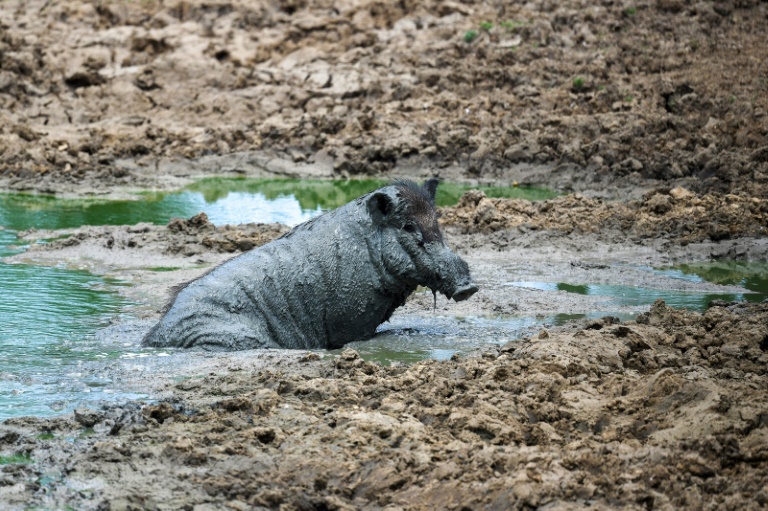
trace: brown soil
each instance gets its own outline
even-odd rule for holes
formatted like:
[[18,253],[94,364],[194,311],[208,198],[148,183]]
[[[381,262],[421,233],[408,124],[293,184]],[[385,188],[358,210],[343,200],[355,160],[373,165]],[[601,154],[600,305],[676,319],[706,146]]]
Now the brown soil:
[[580,195],[570,195],[551,200],[538,202],[504,199],[489,199],[480,191],[471,191],[462,197],[457,207],[443,209],[442,224],[457,225],[465,233],[501,231],[522,226],[532,229],[581,234],[586,233],[612,231],[639,241],[645,239],[664,239],[683,244],[705,241],[716,241],[746,237],[765,237],[768,233],[768,200],[734,195],[708,194],[698,196],[680,187],[672,189],[653,190],[640,200],[619,203],[587,198]]
[[73,247],[96,245],[104,249],[117,252],[133,249],[138,251],[149,249],[169,255],[178,255],[186,258],[211,253],[224,253],[228,254],[247,251],[265,244],[288,232],[290,228],[281,224],[245,224],[216,226],[209,221],[206,213],[202,212],[188,219],[173,218],[166,226],[158,226],[148,223],[142,223],[131,226],[112,226],[96,227],[86,226],[81,228],[61,231],[52,231],[32,229],[18,233],[19,239],[27,241],[57,238],[47,243],[31,246],[28,252],[43,251],[59,251]]
[[[766,3],[753,0],[702,2],[667,0],[632,4],[537,0],[523,4],[503,2],[374,2],[280,1],[256,4],[240,0],[111,2],[113,1],[6,1],[0,15],[0,172],[8,188],[57,191],[68,184],[87,183],[102,193],[115,186],[157,186],[157,168],[175,159],[234,153],[272,153],[296,162],[298,172],[320,165],[336,176],[414,172],[455,177],[513,180],[536,164],[555,170],[532,178],[565,190],[601,189],[612,182],[625,191],[650,179],[685,182],[695,191],[742,191],[764,198],[768,192],[768,84],[766,80],[768,23]],[[227,171],[245,171],[236,164]]]
[[[754,0],[703,2],[664,0],[637,3],[551,2],[405,2],[289,0],[261,3],[241,0],[17,1],[4,1],[0,10],[0,190],[123,196],[139,189],[170,189],[200,175],[288,175],[300,177],[398,176],[544,185],[573,194],[537,203],[465,194],[459,205],[442,211],[448,241],[468,260],[482,289],[470,300],[440,308],[457,315],[600,311],[595,299],[508,287],[507,281],[535,279],[633,284],[638,282],[720,292],[715,284],[665,281],[636,267],[721,258],[766,261],[768,217],[768,4]],[[550,329],[467,358],[387,368],[364,361],[352,350],[341,353],[253,352],[202,357],[174,354],[182,362],[153,374],[131,372],[116,362],[102,371],[158,398],[151,404],[136,402],[86,409],[54,419],[20,418],[0,423],[0,501],[7,509],[390,509],[755,509],[768,506],[768,304],[713,304],[703,315],[656,304],[632,323],[608,318]],[[12,260],[82,267],[133,282],[122,290],[144,306],[138,315],[154,319],[169,287],[287,231],[282,225],[212,226],[204,214],[167,225],[82,227],[47,245],[35,245]],[[410,315],[433,310],[432,296],[417,294],[402,309]],[[28,241],[63,234],[31,230],[21,236]],[[150,267],[181,268],[172,272],[151,272]]]
[[[55,420],[13,419],[0,426],[0,445],[31,454],[36,464],[2,466],[0,493],[10,507],[42,503],[52,508],[67,503],[79,509],[509,509],[513,508],[756,509],[768,504],[768,400],[764,391],[768,364],[768,304],[716,304],[703,315],[670,309],[661,300],[635,322],[594,321],[565,333],[542,331],[536,336],[485,352],[481,357],[386,368],[363,361],[352,349],[329,361],[312,352],[288,366],[254,370],[236,366],[170,385],[174,400],[140,408],[134,405],[77,411],[74,415]],[[77,436],[84,426],[96,430],[93,436]],[[42,440],[34,434],[49,431],[56,438]]]

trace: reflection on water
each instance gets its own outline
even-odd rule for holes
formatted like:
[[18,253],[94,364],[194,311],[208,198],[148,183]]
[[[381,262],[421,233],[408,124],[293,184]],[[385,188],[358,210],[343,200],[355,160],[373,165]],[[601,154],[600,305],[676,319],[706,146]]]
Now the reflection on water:
[[305,211],[294,197],[279,197],[270,199],[261,194],[234,192],[213,202],[207,202],[201,192],[184,191],[178,193],[146,196],[144,200],[130,201],[126,200],[114,201],[70,200],[36,196],[7,196],[0,199],[0,225],[19,230],[34,227],[40,229],[62,229],[78,227],[82,225],[132,225],[142,222],[164,224],[173,218],[187,218],[204,211],[215,225],[256,222],[261,223],[277,222],[293,226],[305,221],[322,212],[318,209]]
[[[385,184],[379,180],[313,180],[212,178],[199,181],[179,192],[142,194],[140,200],[60,199],[48,196],[13,194],[0,194],[0,225],[10,229],[21,230],[33,227],[40,229],[55,229],[72,228],[84,225],[131,225],[141,222],[164,224],[174,217],[187,218],[204,211],[215,225],[257,222],[262,223],[276,222],[294,226],[324,211],[338,207]],[[509,187],[481,187],[490,196],[527,198],[533,200],[549,198],[557,195],[547,189]],[[442,205],[455,204],[463,193],[473,187],[443,182],[438,191],[437,204]]]
[[[303,211],[328,210],[341,206],[352,200],[387,184],[386,180],[363,179],[355,180],[305,180],[283,179],[211,178],[202,180],[187,188],[188,191],[201,192],[207,203],[213,203],[227,198],[231,193],[252,194],[260,194],[270,200],[286,197],[294,197]],[[520,198],[530,200],[542,200],[556,197],[557,193],[545,188],[505,186],[475,186],[444,182],[438,188],[436,202],[437,206],[446,206],[455,205],[463,194],[470,189],[481,189],[488,197]]]
[[[758,296],[768,297],[768,263],[761,263],[737,261],[715,261],[711,262],[685,264],[667,268],[656,269],[657,273],[671,277],[696,282],[705,281],[720,285],[732,285],[741,286],[757,295],[753,297],[756,301]],[[750,299],[748,294],[746,299]]]

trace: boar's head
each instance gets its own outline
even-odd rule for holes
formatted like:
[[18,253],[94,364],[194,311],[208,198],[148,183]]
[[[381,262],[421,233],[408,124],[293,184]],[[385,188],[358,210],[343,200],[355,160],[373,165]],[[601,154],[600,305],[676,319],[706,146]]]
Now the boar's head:
[[467,299],[478,290],[471,277],[467,263],[446,246],[438,224],[438,215],[434,205],[438,179],[429,179],[422,187],[410,181],[397,181],[366,196],[366,204],[374,228],[379,236],[379,255],[383,271],[412,286],[421,285],[442,293],[447,297],[459,301]]

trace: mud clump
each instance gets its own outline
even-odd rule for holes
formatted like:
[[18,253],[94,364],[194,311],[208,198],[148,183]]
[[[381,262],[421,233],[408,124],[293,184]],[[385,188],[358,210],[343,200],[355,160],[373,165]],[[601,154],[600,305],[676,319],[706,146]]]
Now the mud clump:
[[[22,471],[3,466],[4,495],[10,505],[35,503],[44,498],[97,507],[122,502],[149,508],[172,502],[174,509],[199,505],[266,508],[419,509],[608,506],[621,502],[639,508],[699,509],[706,507],[741,509],[765,502],[768,467],[768,400],[763,390],[768,364],[768,303],[715,303],[703,314],[671,309],[660,301],[634,322],[595,320],[568,332],[553,330],[483,352],[482,356],[388,368],[365,361],[351,348],[329,361],[306,356],[291,365],[263,370],[218,373],[172,384],[175,402],[145,405],[142,412],[112,408],[58,419],[12,419],[0,426],[1,452],[28,452],[34,463]],[[59,459],[61,476],[50,484],[44,497],[32,481]],[[81,427],[85,416],[96,433],[73,444],[62,438]],[[74,483],[95,478],[105,483],[85,494]],[[55,431],[61,438],[38,439],[40,430]]]
[[640,200],[623,203],[592,199],[575,194],[540,202],[533,202],[516,199],[493,199],[478,191],[466,192],[456,207],[443,209],[441,221],[445,224],[459,226],[464,233],[496,231],[524,227],[537,230],[549,230],[579,234],[606,231],[617,231],[625,235],[640,239],[669,239],[682,244],[708,240],[715,241],[743,237],[764,237],[768,232],[768,199],[713,193],[698,195],[681,188],[653,190]]
[[[173,233],[166,241],[167,245],[166,253],[182,253],[186,255],[194,255],[207,249],[214,252],[229,253],[244,252],[265,244],[288,232],[289,228],[282,224],[252,224],[226,225],[217,227],[209,221],[205,213],[201,213],[188,219],[172,219],[167,226],[167,230]],[[203,248],[197,248],[200,244]]]
[[168,254],[190,257],[208,253],[233,253],[244,252],[265,244],[286,233],[291,229],[281,224],[246,224],[215,226],[203,212],[188,219],[174,218],[165,226],[159,226],[148,223],[142,223],[131,226],[87,226],[65,231],[43,231],[33,229],[19,233],[20,239],[29,241],[49,237],[53,234],[65,238],[52,240],[48,243],[31,245],[28,252],[55,251],[69,247],[92,246],[112,251],[129,250],[135,251],[148,250]]

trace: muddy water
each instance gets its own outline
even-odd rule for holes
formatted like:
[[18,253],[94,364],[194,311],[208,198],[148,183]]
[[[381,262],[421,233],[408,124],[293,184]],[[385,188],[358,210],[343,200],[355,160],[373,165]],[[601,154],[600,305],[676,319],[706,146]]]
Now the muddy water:
[[[0,263],[0,286],[5,292],[0,304],[0,419],[21,415],[49,415],[73,409],[79,402],[144,397],[113,386],[110,365],[132,363],[137,366],[162,364],[163,351],[140,349],[137,342],[149,325],[130,321],[131,305],[120,298],[115,288],[121,283],[62,268],[48,268]],[[166,223],[171,217],[188,217],[204,210],[213,223],[274,222],[295,225],[379,186],[381,181],[314,181],[210,179],[173,194],[143,194],[138,201],[61,200],[34,196],[0,196],[0,224],[8,229],[0,232],[0,258],[24,249],[15,246],[15,231],[30,228],[68,228],[83,225],[130,224],[141,222]],[[582,316],[543,316],[446,317],[438,314],[427,317],[396,315],[392,322],[382,326],[374,340],[352,344],[364,358],[385,363],[408,363],[426,358],[447,359],[456,354],[466,354],[490,343],[502,343],[534,332],[544,325],[557,325]],[[701,309],[713,298],[732,299],[760,296],[746,292],[766,281],[763,268],[728,267],[724,274],[702,265],[660,270],[673,279],[719,279],[726,283],[745,286],[745,295],[711,296],[698,293],[668,293],[661,297],[657,290],[585,283],[559,283],[514,282],[509,285],[606,296],[620,307],[627,304],[645,306],[660,297],[677,306]],[[521,196],[532,200],[552,195],[546,190],[485,188],[486,193],[499,196]],[[465,187],[444,185],[437,201],[443,205],[455,203]]]
[[[96,341],[94,333],[120,316],[127,305],[113,289],[119,284],[87,273],[62,269],[0,263],[0,288],[4,292],[0,303],[0,415],[0,420],[14,415],[45,415],[70,409],[79,401],[110,399],[115,397],[109,386],[109,381],[98,374],[83,372],[82,366],[89,361],[106,360],[123,356],[122,349],[107,348]],[[8,247],[16,240],[13,231],[0,231],[0,257],[8,256],[19,250]]]
[[[545,316],[518,316],[506,315],[494,317],[451,317],[436,315],[431,317],[401,316],[396,315],[387,323],[379,327],[377,334],[373,339],[349,344],[348,346],[358,351],[363,359],[378,362],[384,365],[415,362],[426,359],[447,360],[456,355],[466,355],[488,346],[500,344],[539,332],[544,327],[564,325],[568,321],[590,318],[596,319],[607,315],[603,313],[593,314],[560,314]],[[622,320],[634,319],[635,315],[621,314],[611,314]],[[333,353],[339,353],[343,350],[334,350]]]
[[[658,299],[662,299],[671,307],[700,311],[706,310],[710,302],[714,300],[758,302],[768,298],[768,290],[751,290],[747,289],[742,293],[707,293],[669,289],[661,290],[637,286],[582,283],[522,281],[508,283],[512,286],[546,291],[561,291],[583,295],[601,297],[605,298],[618,307],[632,306],[637,307],[646,306]],[[691,280],[699,282],[708,281],[697,274],[690,274]],[[747,264],[743,269],[746,275],[750,275],[754,270]],[[672,278],[676,278],[677,271],[665,270]]]

